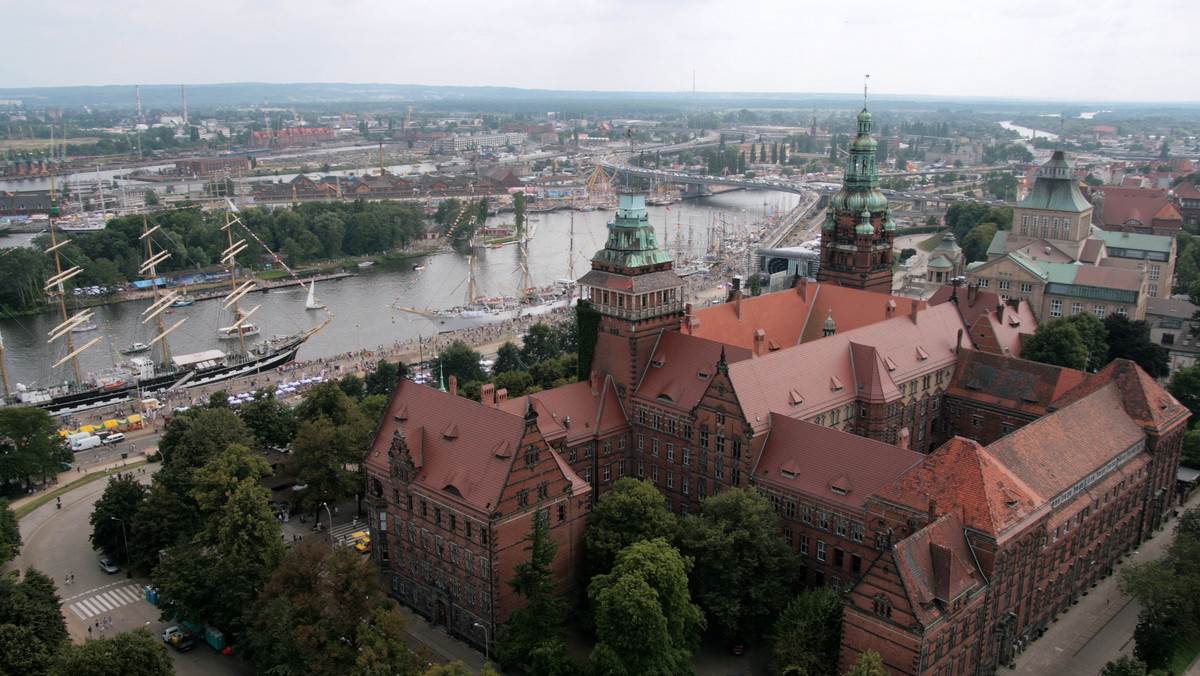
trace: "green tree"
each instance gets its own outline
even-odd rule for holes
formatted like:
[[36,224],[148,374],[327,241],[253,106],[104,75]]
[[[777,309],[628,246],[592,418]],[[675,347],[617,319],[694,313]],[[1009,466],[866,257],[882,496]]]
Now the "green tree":
[[826,586],[803,592],[789,603],[775,623],[771,666],[775,673],[787,673],[791,670],[810,676],[836,675],[842,632],[843,600],[839,593]]
[[520,357],[520,349],[512,341],[506,341],[498,348],[496,358],[492,369],[494,374],[501,374],[516,371],[524,371],[523,365]]
[[61,462],[68,462],[73,459],[58,433],[58,426],[46,410],[35,407],[5,407],[0,410],[0,485],[17,480],[29,485],[34,477],[45,478],[58,473]]
[[365,395],[365,386],[362,378],[355,374],[347,374],[338,379],[337,383],[339,388],[349,397],[356,401],[361,400]]
[[286,448],[295,436],[297,429],[297,422],[292,408],[274,396],[275,386],[268,386],[255,391],[253,399],[239,407],[237,413],[259,445],[280,449]]
[[29,674],[46,673],[52,661],[69,639],[55,583],[45,574],[30,567],[25,570],[23,579],[15,572],[0,577],[0,654],[5,658],[0,663],[0,671],[11,674]]
[[556,359],[562,355],[562,349],[555,331],[552,327],[540,322],[530,326],[525,335],[520,353],[521,360],[526,364],[531,366],[541,362]]
[[514,223],[516,227],[516,232],[518,237],[524,233],[525,223],[526,197],[524,191],[517,191],[512,195],[512,200],[514,211]]
[[121,632],[111,636],[86,641],[81,644],[67,643],[56,663],[54,673],[64,676],[107,676],[113,674],[133,676],[169,676],[174,674],[174,664],[165,644],[143,627],[131,631]]
[[1185,433],[1181,455],[1181,464],[1194,469],[1200,469],[1200,430],[1193,429]]
[[301,422],[297,437],[292,446],[292,453],[285,463],[286,471],[305,487],[295,493],[295,504],[298,509],[312,513],[320,520],[321,505],[337,503],[359,491],[359,474],[347,468],[350,463],[357,462],[365,449],[365,445],[347,444],[340,428],[335,426],[327,419],[320,419],[315,422]]
[[149,574],[160,562],[160,553],[168,551],[176,546],[190,541],[202,526],[200,514],[194,500],[189,496],[179,496],[171,492],[164,484],[155,483],[135,513],[128,532],[132,569]]
[[851,667],[846,673],[846,676],[888,676],[888,671],[884,668],[881,655],[873,650],[868,649],[865,653],[862,653]]
[[407,368],[404,364],[397,362],[391,362],[381,359],[376,366],[364,379],[365,395],[381,395],[390,396],[395,389],[399,380],[407,375]]
[[163,469],[177,467],[188,472],[203,465],[230,445],[235,443],[247,446],[253,444],[253,435],[236,413],[227,407],[216,408],[194,407],[173,417],[160,440],[159,450],[163,457]]
[[1128,359],[1138,364],[1150,377],[1161,378],[1169,375],[1168,351],[1163,346],[1153,343],[1150,339],[1150,325],[1145,321],[1138,320],[1132,321],[1123,315],[1111,314],[1102,321],[1107,334],[1108,356],[1110,360],[1119,358]]
[[1031,336],[1026,336],[1021,352],[1021,358],[1034,361],[1081,370],[1085,370],[1088,364],[1089,351],[1075,326],[1058,318],[1040,325]]
[[136,480],[132,474],[126,474],[118,478],[114,477],[110,479],[102,495],[95,503],[89,519],[92,530],[89,539],[94,547],[110,557],[124,563],[131,562],[130,552],[126,550],[130,527],[139,508],[145,499],[148,492],[147,488]]
[[658,538],[673,542],[678,532],[678,523],[674,514],[667,508],[665,498],[651,482],[623,476],[615,482],[610,490],[602,495],[590,514],[585,535],[585,551],[590,572],[594,576],[610,572],[619,552],[636,542]]
[[1193,366],[1178,370],[1173,375],[1167,387],[1168,391],[1182,404],[1191,411],[1193,421],[1200,420],[1200,366]]
[[1146,664],[1137,658],[1131,655],[1123,655],[1116,660],[1107,662],[1101,670],[1101,676],[1146,676],[1147,672]]
[[1103,322],[1093,314],[1085,312],[1081,312],[1061,318],[1064,322],[1073,326],[1079,334],[1088,352],[1087,365],[1086,370],[1097,371],[1110,362],[1108,340],[1108,334]]
[[557,544],[550,536],[547,520],[539,514],[534,514],[532,529],[526,537],[524,551],[529,552],[529,559],[514,566],[514,577],[506,582],[514,592],[524,598],[525,605],[512,611],[510,618],[499,627],[496,634],[496,655],[501,664],[531,663],[534,652],[547,643],[563,643],[564,636],[562,621],[567,604],[554,594],[558,581],[551,567],[557,551]]
[[963,255],[968,263],[987,259],[987,251],[998,229],[996,223],[981,223],[970,230],[962,242]]
[[699,633],[705,626],[704,614],[691,601],[688,589],[688,574],[691,568],[691,560],[683,556],[662,537],[649,541],[636,542],[620,552],[611,573],[594,577],[587,591],[595,611],[597,642],[592,654],[593,664],[608,664],[600,673],[619,673],[655,676],[671,676],[696,673],[690,659],[699,644]]
[[480,364],[480,354],[460,340],[456,340],[442,350],[431,362],[431,372],[435,378],[443,379],[443,382],[448,382],[450,376],[455,376],[460,384],[474,380],[483,381],[486,377]]
[[152,189],[147,189],[144,195],[144,202],[146,206],[156,206],[160,204],[159,198],[157,197],[157,193]]
[[[394,602],[389,599],[379,580],[377,566],[348,547],[333,552],[323,539],[307,538],[291,548],[266,581],[258,598],[258,608],[248,640],[248,650],[253,664],[263,673],[294,674],[392,673],[420,674],[424,663],[404,646],[402,634],[404,622]],[[381,671],[370,671],[368,667],[378,665],[388,657],[394,659]],[[370,645],[371,655],[364,658],[360,649]]]
[[23,544],[20,534],[18,520],[15,513],[11,508],[8,501],[0,498],[0,563],[12,560],[18,555]]
[[761,634],[790,597],[795,580],[796,561],[794,551],[779,535],[779,522],[770,502],[754,488],[734,488],[709,497],[703,502],[700,514],[687,517],[680,522],[680,551],[697,561],[691,579],[694,594],[709,618],[732,642]]
[[1200,512],[1194,509],[1188,511],[1176,526],[1174,540],[1159,559],[1126,566],[1119,574],[1119,588],[1139,601],[1141,608],[1135,633],[1135,656],[1152,669],[1164,668],[1179,646],[1200,634],[1200,560],[1200,537],[1196,536],[1200,528]]

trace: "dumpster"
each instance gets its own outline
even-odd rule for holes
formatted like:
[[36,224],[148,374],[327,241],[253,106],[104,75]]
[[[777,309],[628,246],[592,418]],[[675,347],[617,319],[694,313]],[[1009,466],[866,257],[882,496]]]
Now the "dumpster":
[[120,455],[122,459],[127,459],[128,457],[128,453],[126,452],[122,452]]
[[226,640],[222,632],[210,627],[205,630],[205,640],[212,648],[218,651],[223,651],[226,647]]

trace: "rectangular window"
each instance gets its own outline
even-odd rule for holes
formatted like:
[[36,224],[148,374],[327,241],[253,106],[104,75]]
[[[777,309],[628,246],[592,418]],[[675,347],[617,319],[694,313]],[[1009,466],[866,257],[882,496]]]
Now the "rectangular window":
[[988,288],[990,283],[988,279],[981,279],[977,281],[980,288]]
[[721,435],[716,435],[716,447],[715,449],[718,454],[724,455],[725,451],[725,437]]
[[851,556],[851,571],[853,574],[857,574],[861,573],[862,564],[862,560],[861,556],[855,554]]
[[818,515],[818,526],[823,530],[829,530],[829,515],[826,511],[821,511]]
[[644,434],[638,432],[637,439],[637,446],[638,450],[644,450]]
[[982,416],[976,415],[972,415],[972,428],[983,428],[983,420]]
[[1062,317],[1063,301],[1059,299],[1052,299],[1050,303],[1050,311],[1049,313],[1051,317]]
[[703,449],[708,449],[710,445],[709,442],[709,432],[701,430],[699,434],[699,444]]
[[1158,280],[1160,277],[1161,269],[1161,265],[1148,265],[1148,278],[1151,280]]
[[1158,297],[1158,284],[1150,284],[1148,287],[1148,293],[1149,297],[1156,298]]
[[1032,292],[1032,284],[1028,283],[1021,283],[1021,292],[1027,294]]
[[637,474],[638,478],[644,478],[644,465],[643,461],[639,459],[637,462]]
[[685,466],[690,466],[690,450],[685,447],[682,451],[682,464]]
[[578,456],[577,448],[571,448],[569,452],[569,463],[573,463],[577,462]]
[[844,551],[839,548],[834,548],[834,566],[840,569],[844,566]]
[[1010,282],[1006,280],[1003,280],[998,283],[998,290],[1010,290]]
[[666,473],[666,482],[667,488],[674,488],[674,482],[673,471],[669,470]]
[[1081,313],[1084,309],[1082,302],[1072,302],[1072,315]]
[[605,464],[603,468],[603,481],[607,482],[611,481],[611,464]]
[[847,533],[847,520],[841,517],[838,517],[836,523],[836,530],[837,534],[844,537]]
[[681,475],[681,490],[684,495],[690,494],[690,477],[685,475]]
[[655,465],[651,465],[651,478],[653,483],[657,484],[658,480],[659,468]]
[[826,544],[822,541],[817,541],[817,548],[816,557],[818,561],[823,562],[826,560]]
[[1102,305],[1097,305],[1093,307],[1093,312],[1098,318],[1103,319],[1106,313],[1106,307]]
[[618,477],[622,477],[625,476],[625,460],[618,460]]
[[809,543],[810,541],[808,535],[800,535],[800,551],[802,555],[807,556],[809,553]]
[[673,443],[667,443],[667,458],[668,462],[674,462],[675,458],[675,448]]

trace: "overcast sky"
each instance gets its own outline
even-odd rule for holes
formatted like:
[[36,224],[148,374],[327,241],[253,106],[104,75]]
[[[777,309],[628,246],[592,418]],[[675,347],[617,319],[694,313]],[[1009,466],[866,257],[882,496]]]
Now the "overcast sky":
[[695,89],[708,92],[859,92],[868,72],[871,92],[892,95],[976,96],[1114,101],[1200,101],[1200,82],[1191,35],[1200,18],[1200,4],[1178,0],[889,0],[882,2],[767,0],[337,0],[44,0],[7,3],[0,87],[255,82],[330,82],[519,87],[562,90],[681,91]]

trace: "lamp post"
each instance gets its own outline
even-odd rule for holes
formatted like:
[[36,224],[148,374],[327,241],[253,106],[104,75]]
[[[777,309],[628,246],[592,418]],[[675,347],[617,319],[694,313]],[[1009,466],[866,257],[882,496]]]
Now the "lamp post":
[[361,358],[362,352],[361,347],[360,328],[360,324],[356,323],[355,325],[356,333],[356,342],[357,354],[359,358]]
[[482,629],[485,637],[485,660],[490,662],[490,647],[488,639],[488,631],[486,626],[478,622],[474,622],[474,627]]
[[332,516],[327,502],[320,503],[326,510],[328,518],[328,534],[331,549],[333,545],[332,534]]
[[109,518],[111,520],[115,520],[120,522],[125,550],[125,557],[127,565],[130,561],[130,558],[128,550],[128,543],[126,534],[125,529],[125,525],[123,519],[114,516]]

